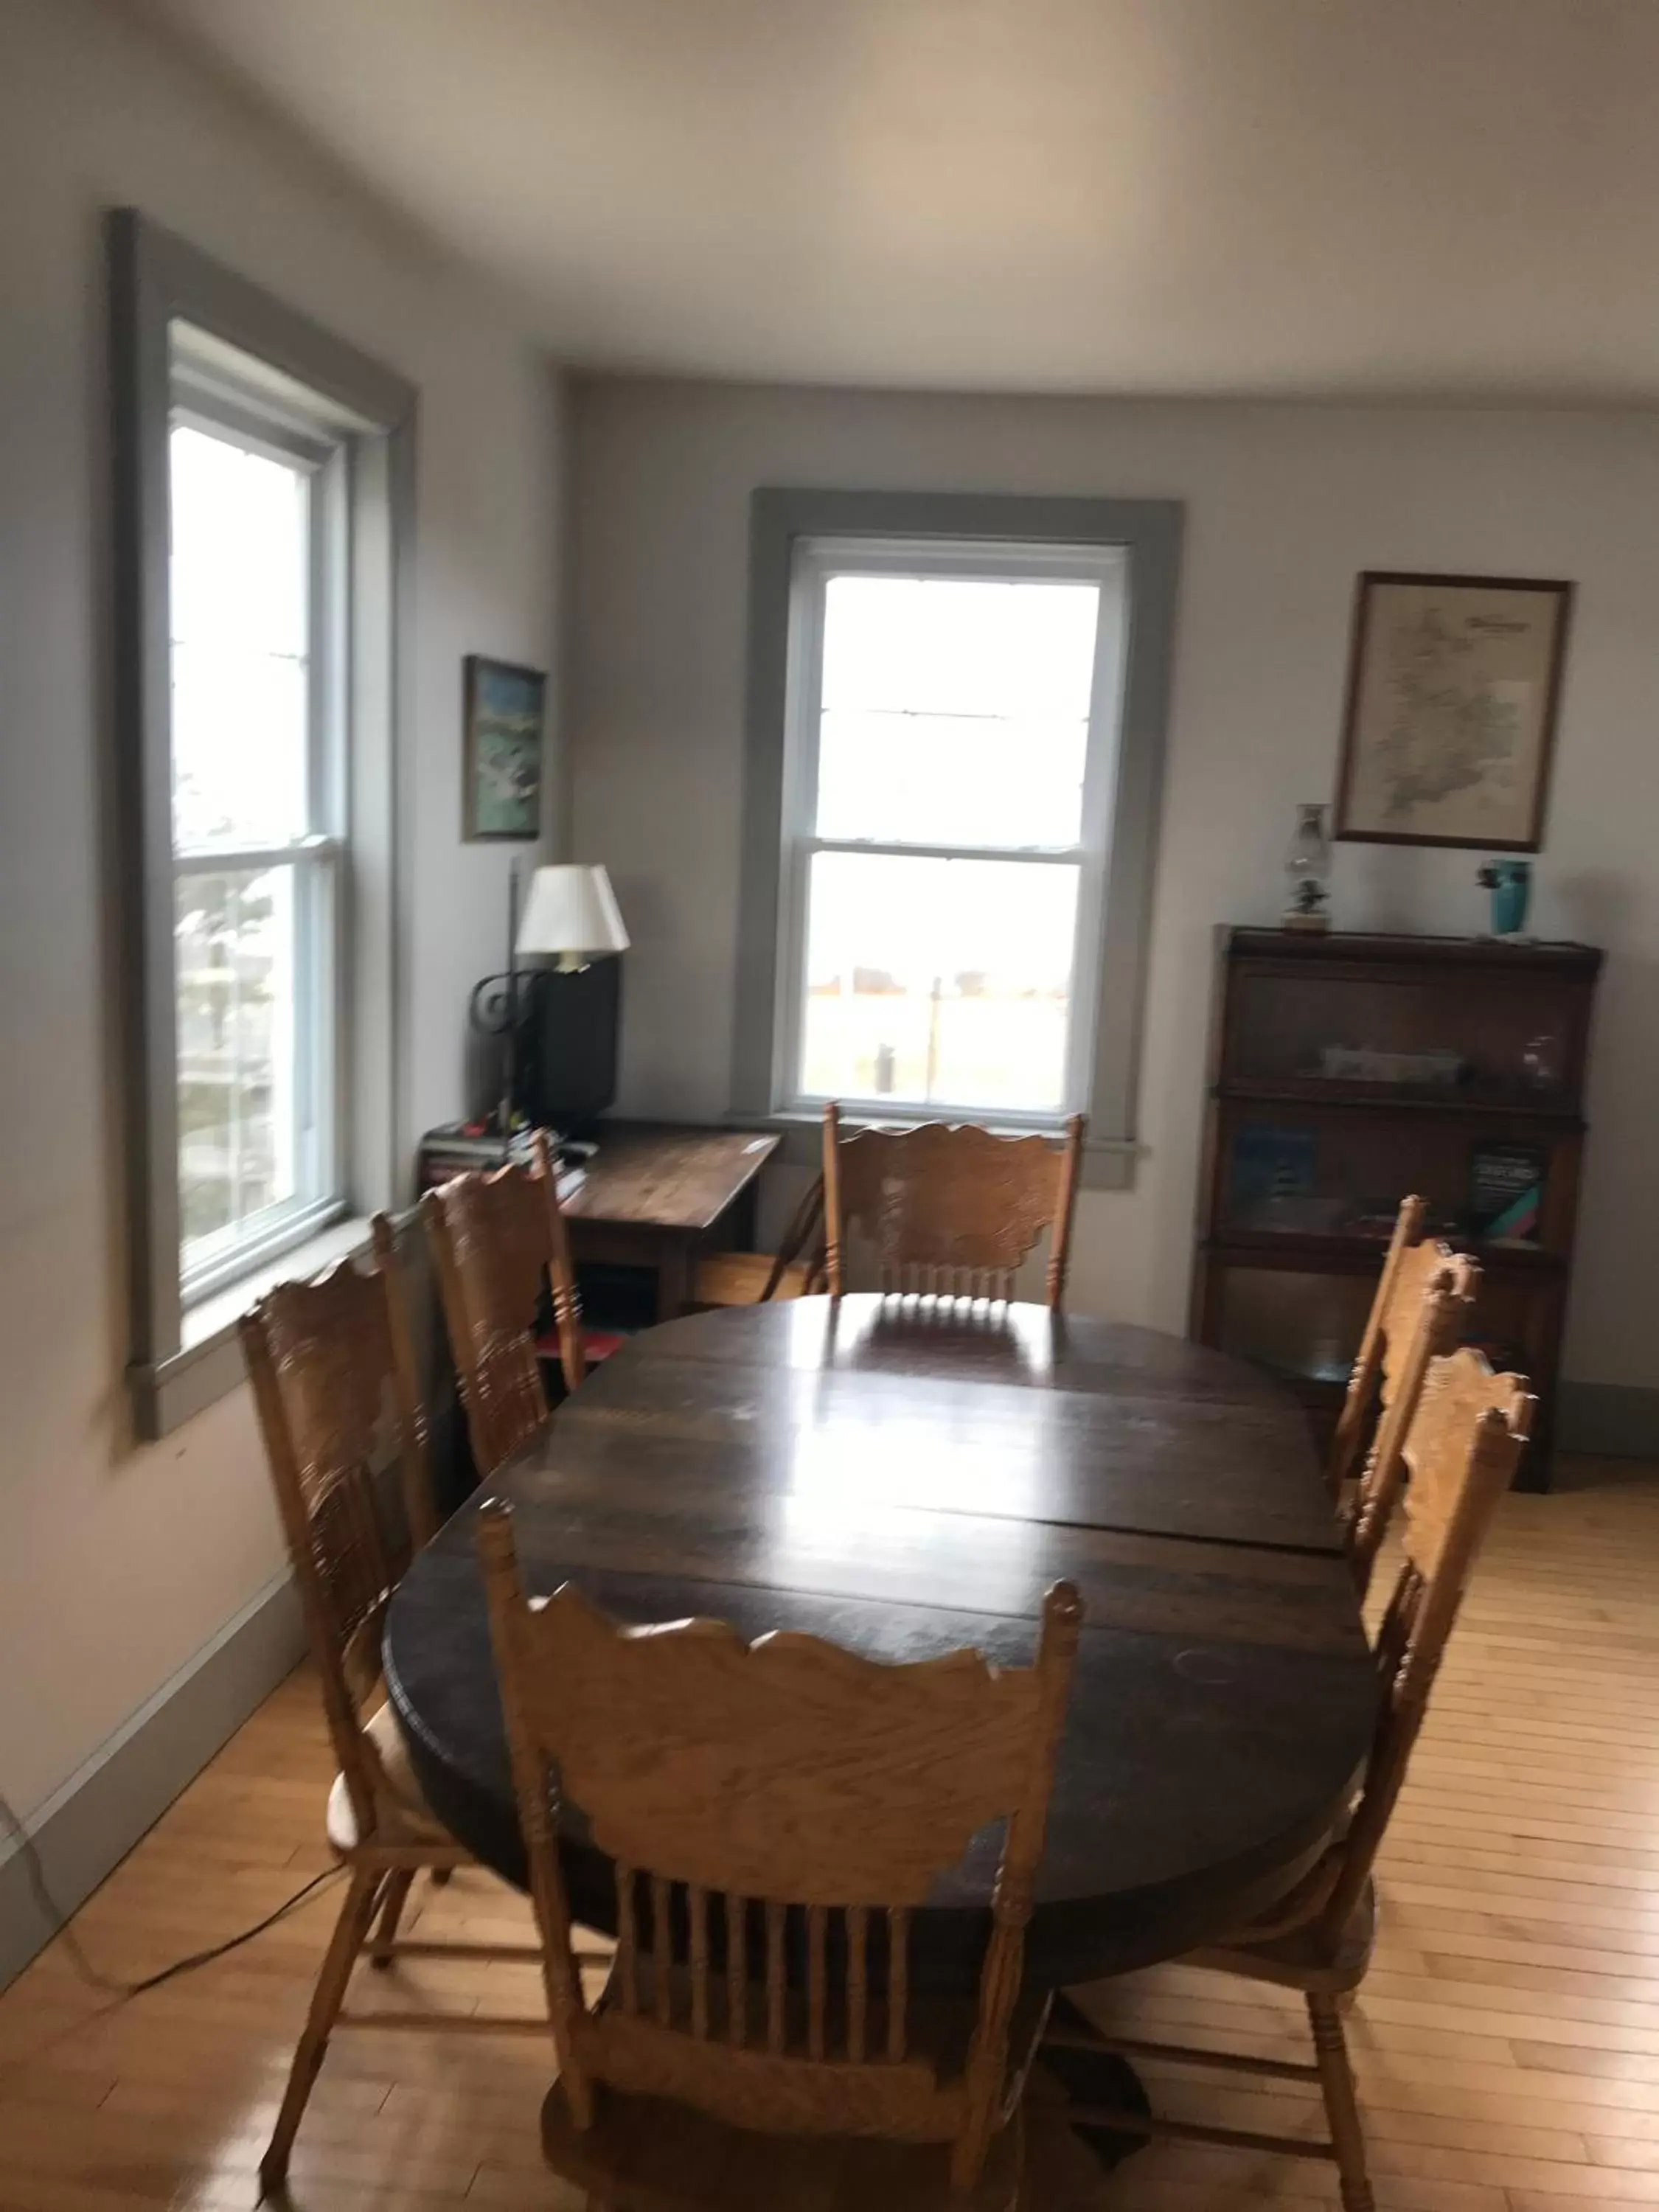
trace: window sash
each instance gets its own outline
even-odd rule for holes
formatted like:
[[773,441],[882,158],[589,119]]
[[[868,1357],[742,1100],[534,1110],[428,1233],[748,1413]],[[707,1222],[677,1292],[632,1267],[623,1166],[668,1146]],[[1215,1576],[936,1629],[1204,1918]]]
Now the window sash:
[[[238,388],[221,374],[209,389],[174,358],[168,428],[182,423],[302,470],[308,477],[304,830],[295,839],[272,843],[173,842],[173,881],[194,873],[294,870],[295,1082],[283,1110],[292,1115],[296,1187],[294,1195],[216,1233],[212,1247],[192,1258],[184,1231],[182,1164],[175,1152],[179,1225],[177,1261],[181,1310],[187,1311],[339,1218],[347,1212],[345,1107],[338,1073],[349,1060],[345,981],[350,973],[349,903],[345,893],[349,764],[344,682],[349,635],[349,455],[342,433],[330,426],[307,427],[254,391]],[[174,1089],[181,1088],[181,988],[175,973],[173,1010]]]
[[[786,699],[772,1088],[773,1111],[819,1111],[827,1098],[804,1083],[808,902],[812,857],[820,852],[1074,866],[1079,879],[1071,963],[1063,1101],[1059,1108],[991,1109],[969,1101],[910,1101],[841,1093],[843,1104],[895,1121],[993,1115],[999,1125],[1050,1128],[1089,1106],[1097,1024],[1103,917],[1125,662],[1128,574],[1121,550],[1108,547],[825,538],[799,541],[793,562]],[[1099,594],[1079,842],[1063,846],[988,846],[905,840],[820,838],[816,827],[827,584],[848,574],[953,580],[1092,582]]]
[[[295,1163],[294,1194],[216,1232],[210,1249],[189,1260],[181,1218],[179,1262],[181,1301],[186,1310],[342,1217],[347,1209],[339,1111],[345,940],[341,912],[344,852],[338,842],[318,838],[276,848],[225,847],[193,852],[175,860],[174,882],[201,873],[273,872],[283,867],[294,872],[295,1000],[294,1083],[290,1102]],[[181,990],[174,980],[174,1083],[182,1087]],[[182,1168],[176,1161],[182,1215]]]

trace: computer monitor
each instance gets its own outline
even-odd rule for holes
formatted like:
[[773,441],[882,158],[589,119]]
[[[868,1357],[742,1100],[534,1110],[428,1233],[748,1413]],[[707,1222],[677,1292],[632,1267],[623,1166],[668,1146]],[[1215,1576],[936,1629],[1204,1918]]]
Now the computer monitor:
[[568,1136],[580,1136],[613,1103],[616,1095],[622,959],[614,956],[595,959],[580,970],[544,969],[521,980],[526,1006],[519,1042],[520,1103],[533,1125],[553,1128]]

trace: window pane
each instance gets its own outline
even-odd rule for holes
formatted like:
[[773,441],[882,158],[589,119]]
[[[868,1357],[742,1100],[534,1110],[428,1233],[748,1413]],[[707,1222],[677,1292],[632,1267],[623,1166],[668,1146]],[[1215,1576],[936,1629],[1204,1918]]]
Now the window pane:
[[215,841],[270,845],[299,836],[307,830],[307,632],[310,479],[306,471],[185,425],[175,425],[170,438],[172,666],[174,842],[179,850]]
[[826,712],[821,720],[817,833],[824,838],[966,846],[1070,847],[1079,839],[1082,786],[1089,731],[1087,719],[1068,721]]
[[1079,842],[1099,599],[1095,583],[835,576],[826,583],[816,830],[820,836],[938,843],[1067,846]]
[[175,915],[181,1257],[187,1272],[232,1247],[252,1217],[292,1201],[299,1192],[295,1012],[298,963],[295,869],[285,867],[189,873],[177,878]]
[[811,857],[799,1088],[802,1094],[1010,1110],[1057,1111],[1064,1105],[1079,873],[1073,865],[818,853]]

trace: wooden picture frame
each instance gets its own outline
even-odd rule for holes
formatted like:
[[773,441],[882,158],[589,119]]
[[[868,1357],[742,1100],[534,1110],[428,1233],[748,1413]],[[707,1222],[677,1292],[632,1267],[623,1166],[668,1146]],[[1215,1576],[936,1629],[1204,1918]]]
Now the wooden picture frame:
[[1366,571],[1357,581],[1334,834],[1346,842],[1459,847],[1496,852],[1536,852],[1540,847],[1575,586],[1558,580]]
[[463,710],[464,838],[467,841],[535,842],[541,833],[541,799],[544,778],[546,672],[480,655],[468,655],[464,659]]

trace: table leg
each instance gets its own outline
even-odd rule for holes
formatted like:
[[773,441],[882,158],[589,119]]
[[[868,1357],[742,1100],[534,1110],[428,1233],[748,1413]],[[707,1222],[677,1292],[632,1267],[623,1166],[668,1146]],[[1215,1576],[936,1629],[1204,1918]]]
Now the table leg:
[[694,1262],[694,1248],[690,1238],[664,1237],[659,1246],[656,1267],[656,1320],[659,1323],[674,1319],[686,1311],[690,1303]]

